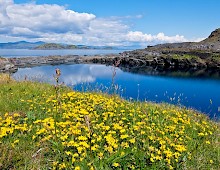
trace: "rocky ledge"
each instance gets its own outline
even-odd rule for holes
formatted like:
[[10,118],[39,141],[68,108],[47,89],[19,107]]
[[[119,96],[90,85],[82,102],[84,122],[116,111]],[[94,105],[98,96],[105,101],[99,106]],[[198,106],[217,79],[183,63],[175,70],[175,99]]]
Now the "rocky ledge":
[[62,56],[59,55],[55,56],[51,56],[29,57],[11,58],[9,58],[7,59],[10,64],[17,68],[33,67],[35,66],[48,65],[52,65],[69,64],[96,63],[105,64],[109,65],[114,63],[116,60],[121,59],[121,56],[119,55],[114,55],[96,56],[86,56],[70,55]]
[[7,72],[16,72],[18,68],[13,64],[11,62],[9,59],[3,58],[0,57],[0,72],[4,72],[2,73]]

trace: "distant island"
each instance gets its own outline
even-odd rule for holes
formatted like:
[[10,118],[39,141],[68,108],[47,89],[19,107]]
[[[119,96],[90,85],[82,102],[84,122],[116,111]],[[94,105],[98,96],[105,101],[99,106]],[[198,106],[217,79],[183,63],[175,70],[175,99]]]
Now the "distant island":
[[79,48],[75,45],[65,45],[54,43],[45,43],[43,44],[38,46],[32,49],[39,50],[53,50],[56,49],[54,50],[61,49],[77,49]]
[[63,49],[61,50],[70,49],[98,49],[109,50],[118,49],[117,47],[105,46],[96,46],[78,45],[67,44],[53,43],[48,43],[40,41],[38,42],[31,42],[23,41],[19,41],[17,42],[12,42],[4,43],[0,43],[0,49],[22,49],[39,50],[56,50]]
[[50,43],[45,43],[33,48],[35,50],[52,50],[67,49],[103,49],[108,50],[106,49],[112,50],[113,48],[114,47],[106,46],[94,46],[78,45],[70,45],[66,44]]
[[0,43],[0,49],[31,49],[36,48],[36,47],[41,45],[46,43],[41,41],[35,42],[19,41],[17,42],[12,42],[4,43]]

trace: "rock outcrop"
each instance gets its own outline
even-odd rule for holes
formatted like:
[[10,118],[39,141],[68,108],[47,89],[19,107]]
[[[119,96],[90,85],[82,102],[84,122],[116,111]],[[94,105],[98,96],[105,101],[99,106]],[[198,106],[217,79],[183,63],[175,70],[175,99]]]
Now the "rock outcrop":
[[[220,29],[217,29],[211,33],[209,37],[204,40],[200,42],[192,42],[176,43],[158,44],[160,45],[150,46],[144,49],[131,51],[122,53],[122,56],[126,56],[128,58],[125,60],[130,60],[130,66],[162,66],[165,68],[170,67],[181,68],[179,69],[186,68],[203,68],[214,69],[219,70],[220,66]],[[139,62],[134,62],[134,60]]]
[[6,72],[11,73],[16,72],[18,68],[7,59],[5,58],[0,58],[0,72]]
[[195,53],[219,53],[220,51],[220,28],[218,29],[217,29],[210,34],[208,38],[204,39],[203,41],[197,42],[190,42],[176,43],[172,43],[160,44],[153,46],[147,46],[149,47],[144,50],[151,51],[165,52],[178,53],[184,53],[182,52],[188,53],[186,52]]

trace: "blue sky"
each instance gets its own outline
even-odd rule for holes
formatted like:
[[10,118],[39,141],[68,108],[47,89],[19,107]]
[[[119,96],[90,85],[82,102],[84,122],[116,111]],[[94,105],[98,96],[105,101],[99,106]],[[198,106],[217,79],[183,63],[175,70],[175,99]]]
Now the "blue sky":
[[220,5],[220,0],[135,0],[85,0],[23,0],[0,0],[0,29],[0,42],[23,40],[36,41],[40,40],[48,42],[56,42],[93,45],[138,45],[143,46],[160,43],[170,42],[197,41],[208,36],[214,30],[220,27],[220,15],[219,11]]

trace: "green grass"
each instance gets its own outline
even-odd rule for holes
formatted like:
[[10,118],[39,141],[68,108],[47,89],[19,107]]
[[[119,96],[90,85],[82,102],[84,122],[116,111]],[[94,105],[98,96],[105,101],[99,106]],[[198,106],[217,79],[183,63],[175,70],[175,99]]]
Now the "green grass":
[[219,63],[220,61],[220,55],[218,54],[214,55],[212,55],[211,59],[215,62]]
[[136,102],[130,102],[122,99],[117,96],[97,93],[85,93],[75,92],[65,87],[60,87],[56,91],[54,86],[46,84],[26,81],[18,82],[10,80],[8,76],[0,75],[0,165],[0,169],[191,169],[219,169],[220,165],[220,128],[219,123],[209,120],[206,116],[195,111],[182,108],[173,105]]
[[[23,112],[27,111],[29,107],[26,103],[22,103],[21,100],[31,100],[36,98],[42,95],[49,96],[53,94],[55,94],[55,88],[53,87],[49,84],[33,82],[28,81],[18,82],[12,80],[9,75],[4,74],[0,75],[0,90],[1,88],[0,94],[1,98],[0,99],[0,112],[11,112],[16,111]],[[62,90],[66,91],[71,90],[66,87],[62,89]]]
[[196,60],[200,60],[200,58],[198,56],[185,54],[183,55],[174,54],[173,56],[172,54],[172,58],[175,59],[183,59],[194,60],[192,59]]

